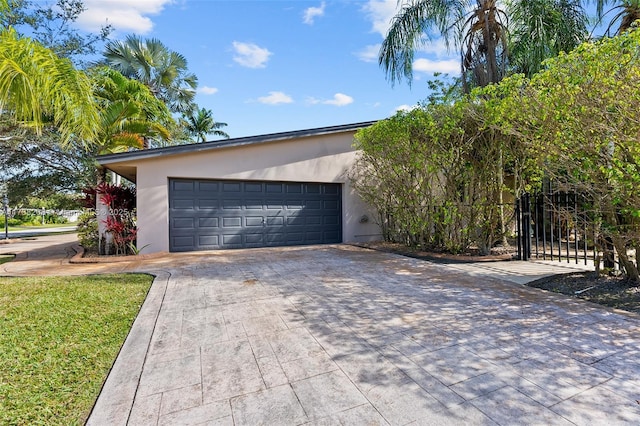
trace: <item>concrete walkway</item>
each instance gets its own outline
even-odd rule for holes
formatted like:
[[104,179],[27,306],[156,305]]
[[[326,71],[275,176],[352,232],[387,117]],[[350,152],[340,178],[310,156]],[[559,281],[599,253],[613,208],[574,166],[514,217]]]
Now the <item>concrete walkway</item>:
[[[584,302],[514,284],[560,270],[567,273],[566,265],[510,261],[501,264],[443,265],[342,245],[174,254],[112,266],[118,271],[150,271],[157,276],[89,419],[91,425],[207,424],[254,425],[414,424],[418,425],[475,424],[640,424],[640,318]],[[59,273],[86,273],[93,266],[68,264],[58,258]],[[29,272],[18,261],[0,265],[0,275]],[[108,272],[108,265],[93,265],[97,272]]]

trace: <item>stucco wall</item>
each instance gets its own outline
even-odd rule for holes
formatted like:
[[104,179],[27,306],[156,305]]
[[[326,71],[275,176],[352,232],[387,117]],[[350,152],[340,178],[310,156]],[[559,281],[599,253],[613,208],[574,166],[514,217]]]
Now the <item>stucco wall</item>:
[[[235,147],[221,148],[208,151],[168,156],[136,161],[137,171],[137,191],[138,247],[146,246],[143,253],[169,250],[168,221],[168,178],[263,180],[342,183],[343,219],[343,242],[369,241],[381,238],[379,227],[373,223],[373,211],[362,202],[352,189],[347,176],[348,171],[356,157],[352,145],[354,132],[343,133]],[[360,223],[360,219],[364,214],[370,218],[368,223]]]

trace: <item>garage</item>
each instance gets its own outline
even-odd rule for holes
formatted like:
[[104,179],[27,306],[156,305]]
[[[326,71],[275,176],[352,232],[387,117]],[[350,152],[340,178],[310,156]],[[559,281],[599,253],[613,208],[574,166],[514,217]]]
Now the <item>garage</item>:
[[[382,237],[375,209],[362,199],[352,184],[350,174],[360,155],[353,142],[357,130],[370,126],[373,122],[356,123],[236,138],[185,145],[178,145],[98,156],[100,166],[132,182],[136,188],[137,246],[142,254],[228,249],[376,241]],[[98,199],[97,211],[102,208]]]
[[216,249],[227,249],[338,243],[342,242],[341,184],[326,183],[254,181],[191,179],[169,179],[169,250],[173,252]]

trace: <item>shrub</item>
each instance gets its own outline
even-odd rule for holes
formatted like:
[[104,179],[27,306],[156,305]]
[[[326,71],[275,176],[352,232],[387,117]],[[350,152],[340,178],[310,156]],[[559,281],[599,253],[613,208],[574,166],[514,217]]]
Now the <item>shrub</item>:
[[80,244],[86,249],[97,249],[99,240],[98,229],[98,225],[95,210],[87,210],[79,216],[77,226],[77,231]]

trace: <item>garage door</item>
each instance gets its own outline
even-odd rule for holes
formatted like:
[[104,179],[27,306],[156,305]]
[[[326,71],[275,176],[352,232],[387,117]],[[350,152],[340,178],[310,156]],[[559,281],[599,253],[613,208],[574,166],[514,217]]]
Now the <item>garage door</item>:
[[169,179],[169,226],[170,250],[175,252],[196,250],[339,243],[342,238],[341,211],[341,189],[339,184],[247,181]]

